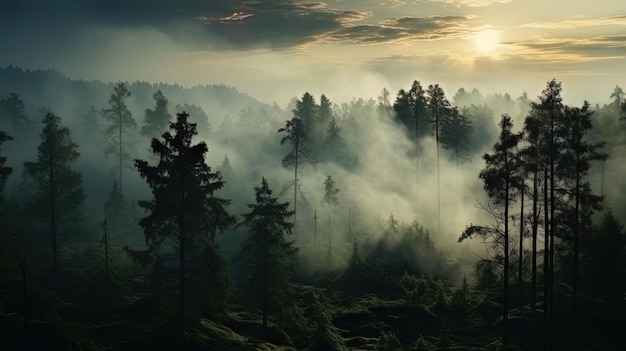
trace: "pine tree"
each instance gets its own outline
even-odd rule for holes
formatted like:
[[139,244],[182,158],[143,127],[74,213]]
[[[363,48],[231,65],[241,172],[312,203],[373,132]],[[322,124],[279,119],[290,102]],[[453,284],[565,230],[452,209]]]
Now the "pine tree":
[[341,134],[342,128],[338,125],[335,117],[332,117],[328,124],[328,128],[326,134],[325,148],[326,150],[327,158],[332,161],[336,162],[340,160],[340,156],[345,146],[345,142]]
[[328,206],[328,225],[329,249],[328,254],[330,259],[332,256],[332,233],[331,220],[332,206],[336,206],[338,203],[338,199],[337,195],[341,189],[336,188],[335,183],[329,175],[324,182],[324,186],[325,190],[324,197],[322,203]]
[[[153,199],[138,202],[149,214],[139,222],[144,231],[148,247],[147,254],[154,257],[160,255],[160,250],[163,244],[170,243],[174,246],[178,265],[177,272],[179,305],[178,314],[181,329],[186,325],[187,304],[188,274],[197,258],[194,254],[201,256],[214,265],[208,267],[209,273],[214,280],[210,282],[216,291],[219,285],[214,279],[221,279],[218,274],[223,271],[223,267],[215,266],[223,263],[214,251],[216,234],[223,231],[234,224],[236,219],[227,212],[226,207],[231,201],[217,197],[215,193],[224,185],[219,173],[212,172],[210,167],[205,162],[205,156],[208,151],[207,145],[203,142],[192,144],[192,139],[197,133],[195,124],[188,121],[187,113],[179,113],[175,122],[170,123],[169,131],[162,135],[163,140],[152,139],[152,151],[160,157],[157,165],[150,165],[147,161],[136,159],[134,163],[142,178],[146,180],[152,191]],[[129,253],[135,257],[146,256],[140,252],[128,249]]]
[[[6,157],[0,153],[0,209],[4,204],[4,198],[3,193],[7,178],[12,172],[12,168],[5,166],[6,161]],[[13,139],[5,132],[0,130],[0,150],[1,152],[1,147],[3,143],[7,141],[11,141]]]
[[590,143],[587,139],[587,134],[592,127],[591,120],[592,113],[586,100],[581,108],[565,106],[564,116],[568,131],[564,146],[565,150],[560,158],[559,163],[560,172],[569,175],[566,181],[571,200],[568,208],[564,209],[566,218],[560,221],[564,225],[563,232],[573,232],[573,238],[568,238],[573,245],[572,310],[572,316],[577,317],[579,284],[580,240],[581,234],[589,231],[591,224],[591,217],[594,210],[600,209],[601,197],[591,194],[591,188],[588,178],[592,162],[606,160],[608,155],[599,151],[605,145],[601,143]]
[[[309,126],[312,121],[304,122],[303,117],[309,119],[313,118],[311,114],[315,112],[314,99],[307,93],[303,96],[303,101],[296,101],[297,108],[293,111],[295,116],[290,120],[287,120],[285,126],[278,130],[279,133],[285,133],[281,140],[281,144],[290,143],[292,147],[291,151],[283,157],[282,162],[283,167],[288,168],[294,167],[294,179],[293,183],[294,199],[293,203],[294,217],[294,224],[295,226],[297,215],[297,205],[298,185],[299,181],[298,176],[298,172],[299,168],[302,163],[309,163],[314,162],[310,148],[310,142],[306,129],[307,123]],[[314,106],[310,106],[312,102]]]
[[118,183],[121,194],[123,192],[123,179],[122,174],[124,166],[124,162],[131,159],[130,153],[134,144],[126,138],[132,129],[136,128],[136,123],[124,100],[132,96],[125,83],[119,82],[114,88],[114,92],[110,95],[109,103],[110,107],[101,111],[102,116],[107,120],[109,124],[104,133],[108,144],[105,152],[107,156],[113,154],[118,158],[118,168],[119,174]]
[[441,144],[443,148],[449,150],[453,153],[457,168],[458,168],[460,160],[467,157],[469,149],[473,130],[471,121],[459,112],[457,108],[452,108],[450,112],[449,118],[442,123],[441,130]]
[[145,109],[144,125],[141,130],[141,134],[149,138],[158,136],[165,131],[172,117],[168,111],[168,100],[162,93],[160,89],[152,95],[155,102],[155,109]]
[[427,107],[429,112],[431,122],[434,128],[434,133],[436,144],[437,174],[437,208],[438,230],[440,230],[441,209],[440,184],[440,159],[439,155],[441,130],[442,126],[445,122],[449,114],[450,104],[446,98],[443,89],[437,84],[428,86],[428,91]]
[[23,132],[26,127],[31,123],[25,112],[25,105],[19,94],[12,92],[4,99],[0,100],[0,127],[5,128],[10,128],[13,132],[15,134]]
[[200,106],[193,104],[189,104],[186,103],[182,104],[176,104],[175,109],[176,114],[184,112],[188,114],[190,122],[195,123],[197,127],[198,136],[203,140],[210,134],[212,129],[212,125],[209,120],[209,118],[205,111]]
[[79,158],[78,146],[71,138],[69,128],[61,126],[61,118],[49,112],[43,120],[44,128],[40,135],[41,142],[37,149],[37,157],[35,162],[24,162],[24,175],[26,179],[32,186],[33,192],[29,205],[33,212],[47,219],[49,223],[54,275],[58,273],[58,253],[59,237],[63,224],[79,220],[81,210],[85,197],[83,191],[81,174],[71,169],[71,164]]
[[[485,189],[492,205],[488,206],[497,223],[495,227],[469,226],[458,240],[461,241],[476,235],[484,237],[495,237],[496,243],[502,243],[504,260],[503,269],[503,344],[507,344],[507,326],[509,303],[509,241],[510,234],[509,229],[510,205],[515,198],[515,191],[520,188],[521,180],[521,168],[516,156],[516,149],[519,142],[522,138],[522,133],[513,133],[511,118],[507,115],[503,115],[500,124],[501,130],[499,140],[494,144],[494,154],[485,154],[483,157],[486,162],[486,168],[480,172],[479,177],[483,180]],[[499,208],[500,212],[494,209]]]
[[244,221],[240,224],[248,226],[250,235],[242,246],[241,257],[245,264],[248,286],[254,297],[255,306],[261,309],[263,317],[263,325],[268,326],[268,316],[270,312],[279,313],[284,307],[285,296],[297,264],[297,251],[292,242],[287,240],[286,236],[292,234],[293,223],[288,220],[295,213],[288,210],[289,202],[279,203],[277,197],[273,197],[272,192],[265,178],[262,178],[261,186],[254,187],[256,203],[247,205],[252,211],[243,215]]

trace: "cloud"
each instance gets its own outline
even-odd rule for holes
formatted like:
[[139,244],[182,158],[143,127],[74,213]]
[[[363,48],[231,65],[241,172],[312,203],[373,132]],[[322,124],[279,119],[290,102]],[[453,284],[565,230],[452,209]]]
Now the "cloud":
[[280,0],[252,0],[242,1],[222,0],[200,1],[191,0],[177,1],[156,0],[148,1],[94,0],[90,1],[68,0],[54,6],[43,0],[26,0],[22,2],[11,1],[0,4],[0,27],[5,33],[18,32],[20,28],[24,29],[31,28],[59,40],[75,36],[70,32],[94,28],[115,28],[124,29],[153,28],[177,41],[186,43],[193,47],[201,49],[208,45],[239,49],[262,46],[278,48],[289,47],[312,41],[318,36],[337,30],[346,24],[362,20],[371,15],[365,11],[336,9],[323,2]]
[[330,33],[322,38],[323,41],[336,42],[347,42],[361,44],[373,44],[388,43],[409,40],[427,40],[448,39],[461,37],[470,33],[471,30],[466,23],[475,18],[474,16],[426,16],[424,17],[399,17],[386,19],[381,21],[377,24],[366,24],[346,26]]
[[542,60],[548,62],[573,62],[590,61],[612,59],[621,59],[626,57],[626,36],[620,35],[616,36],[601,36],[590,38],[574,39],[576,38],[542,38],[530,41],[504,43],[512,46],[518,55],[523,55],[531,59]]
[[456,7],[469,7],[473,8],[480,7],[485,7],[500,3],[508,3],[514,0],[427,0],[430,2],[439,2],[448,5]]
[[587,18],[575,19],[551,22],[534,22],[525,24],[521,26],[526,28],[549,29],[573,29],[582,27],[615,25],[626,26],[626,14],[621,16],[614,16],[595,18]]

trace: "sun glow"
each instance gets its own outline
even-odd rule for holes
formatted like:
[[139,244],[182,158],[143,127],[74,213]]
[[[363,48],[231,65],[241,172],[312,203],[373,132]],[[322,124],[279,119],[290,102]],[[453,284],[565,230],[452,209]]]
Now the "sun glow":
[[475,33],[474,38],[474,42],[476,50],[482,53],[489,53],[494,51],[498,47],[499,43],[499,36],[498,31],[492,30],[484,30],[479,32]]

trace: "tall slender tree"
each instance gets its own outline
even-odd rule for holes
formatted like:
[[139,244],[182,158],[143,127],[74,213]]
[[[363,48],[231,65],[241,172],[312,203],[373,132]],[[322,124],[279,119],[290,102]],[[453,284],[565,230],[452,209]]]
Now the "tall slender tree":
[[328,207],[328,227],[329,249],[328,254],[330,259],[332,256],[332,223],[331,218],[332,210],[332,206],[336,206],[338,203],[338,198],[337,194],[341,191],[336,186],[330,174],[324,182],[324,187],[325,191],[322,203]]
[[126,84],[119,82],[114,88],[109,100],[109,108],[103,109],[101,111],[102,116],[107,120],[109,124],[104,133],[108,144],[105,150],[106,155],[115,155],[118,159],[118,170],[119,174],[118,183],[120,191],[123,195],[123,170],[125,161],[130,161],[131,157],[130,153],[133,146],[132,139],[125,138],[130,132],[130,130],[136,128],[136,123],[131,113],[126,104],[125,100],[132,95]]
[[281,145],[287,143],[291,144],[292,148],[290,152],[282,158],[282,163],[283,167],[288,168],[294,167],[294,175],[293,190],[294,194],[293,209],[295,212],[293,218],[295,226],[297,215],[298,175],[299,166],[303,163],[309,163],[313,162],[312,151],[311,153],[309,135],[306,128],[311,125],[314,113],[316,109],[314,99],[310,94],[306,93],[303,97],[303,101],[297,100],[293,118],[286,121],[286,125],[277,131],[285,134],[281,140]]
[[295,212],[288,210],[289,202],[279,203],[277,197],[273,197],[272,192],[265,178],[262,178],[261,185],[254,187],[256,202],[247,206],[252,210],[243,216],[244,220],[241,224],[248,226],[250,235],[242,246],[241,256],[245,263],[248,286],[254,297],[255,305],[261,309],[263,318],[263,325],[268,326],[268,315],[270,311],[279,312],[284,306],[285,296],[297,264],[297,251],[292,242],[287,240],[286,236],[292,234],[293,223],[288,220]]
[[469,238],[475,235],[484,236],[497,236],[496,241],[502,242],[504,259],[503,266],[503,309],[502,313],[503,325],[503,344],[507,344],[508,340],[509,282],[509,251],[510,233],[509,229],[510,205],[514,201],[522,179],[520,172],[521,168],[516,156],[518,144],[522,138],[522,133],[516,133],[512,132],[513,124],[510,117],[505,114],[501,118],[499,140],[494,144],[494,154],[485,154],[483,157],[486,162],[486,168],[481,171],[479,177],[484,181],[484,188],[492,204],[502,212],[497,212],[493,206],[488,207],[495,218],[497,224],[495,228],[471,225],[462,234],[459,241]]
[[429,85],[427,93],[428,92],[427,104],[431,122],[434,128],[434,133],[436,144],[437,174],[437,205],[438,231],[441,227],[440,223],[441,221],[440,170],[440,134],[442,125],[446,121],[449,114],[450,104],[446,98],[443,89],[437,84],[433,85]]
[[[6,181],[8,177],[12,172],[12,167],[5,166],[6,162],[6,157],[0,154],[0,209],[4,204],[4,198],[3,194]],[[1,152],[1,147],[3,143],[7,141],[11,141],[13,139],[5,132],[0,130],[0,150]]]
[[[215,253],[215,236],[235,223],[236,218],[227,212],[226,207],[231,201],[218,197],[216,193],[224,184],[219,173],[213,171],[204,161],[208,149],[204,141],[193,145],[192,140],[197,133],[196,124],[189,122],[187,113],[179,113],[175,122],[170,123],[169,130],[162,135],[163,140],[152,139],[152,151],[160,157],[157,165],[151,165],[145,160],[135,159],[135,165],[142,178],[146,180],[152,191],[153,199],[146,201],[140,201],[139,205],[147,211],[148,215],[139,222],[144,231],[149,255],[158,255],[163,244],[173,245],[178,263],[178,314],[180,327],[184,329],[186,323],[187,303],[188,271],[195,258],[194,254],[201,250],[204,257]],[[214,278],[223,269],[214,265],[222,261],[209,257],[205,260],[214,264],[208,268]],[[136,251],[128,250],[137,257]],[[212,280],[214,289],[218,285]]]
[[566,182],[570,199],[568,208],[564,209],[566,218],[562,222],[564,232],[573,232],[573,237],[567,238],[566,242],[570,242],[573,247],[572,299],[572,314],[576,319],[578,312],[579,278],[580,246],[580,238],[581,234],[589,231],[591,226],[591,218],[593,211],[599,209],[601,198],[591,193],[591,188],[588,178],[592,162],[606,160],[608,155],[599,150],[605,145],[601,143],[590,143],[587,139],[587,134],[592,127],[591,118],[592,113],[589,103],[585,101],[582,108],[565,106],[564,116],[568,129],[567,137],[565,139],[565,150],[560,159],[559,166],[561,172],[568,176]]
[[80,219],[81,210],[85,197],[82,186],[81,174],[71,168],[72,163],[79,158],[78,146],[71,138],[69,128],[61,126],[61,118],[49,112],[43,120],[44,127],[40,135],[41,142],[37,149],[36,162],[24,162],[24,172],[25,180],[31,184],[33,190],[29,205],[33,212],[38,214],[47,220],[49,225],[52,254],[53,274],[58,274],[58,256],[59,234],[62,230],[62,225]]

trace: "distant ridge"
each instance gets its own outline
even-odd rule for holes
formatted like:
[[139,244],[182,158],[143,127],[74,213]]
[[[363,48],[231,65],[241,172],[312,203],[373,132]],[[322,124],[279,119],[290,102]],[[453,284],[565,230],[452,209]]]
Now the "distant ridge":
[[[39,69],[35,70],[25,69],[11,65],[0,69],[0,99],[5,98],[9,93],[14,92],[20,95],[26,106],[26,111],[28,115],[36,114],[39,109],[43,107],[49,108],[58,114],[71,115],[78,109],[83,110],[91,106],[98,108],[105,107],[116,82],[104,82],[97,80],[70,79],[57,70],[47,70]],[[177,84],[161,83],[152,83],[143,81],[127,82],[132,95],[129,104],[131,111],[141,119],[145,108],[152,107],[153,103],[152,94],[160,89],[168,99],[172,110],[176,104],[195,104],[203,108],[208,115],[216,119],[222,119],[225,114],[237,115],[240,110],[248,107],[259,108],[264,104],[247,94],[240,92],[234,87],[221,84],[207,84],[188,87]]]

